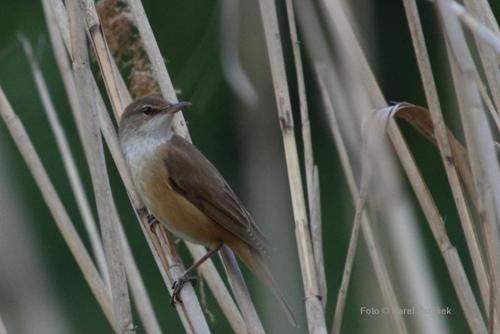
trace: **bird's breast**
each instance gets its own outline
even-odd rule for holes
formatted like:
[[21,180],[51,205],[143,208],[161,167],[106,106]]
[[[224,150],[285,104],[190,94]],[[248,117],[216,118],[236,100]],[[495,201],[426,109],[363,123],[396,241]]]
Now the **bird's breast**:
[[125,148],[124,150],[133,180],[140,195],[150,213],[154,215],[166,228],[175,234],[191,242],[208,246],[212,246],[220,243],[222,234],[225,234],[220,225],[210,218],[186,198],[174,190],[169,184],[169,177],[168,170],[164,161],[169,158],[165,154],[167,146],[160,145],[153,149],[136,150],[137,154],[127,155]]

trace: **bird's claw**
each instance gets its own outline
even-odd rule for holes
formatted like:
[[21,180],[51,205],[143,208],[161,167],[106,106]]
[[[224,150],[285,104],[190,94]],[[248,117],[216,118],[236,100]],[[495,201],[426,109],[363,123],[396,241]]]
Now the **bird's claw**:
[[173,289],[171,300],[171,304],[174,308],[175,306],[176,301],[183,303],[180,297],[180,293],[182,289],[184,284],[189,282],[190,283],[194,286],[198,280],[198,278],[185,275],[180,275],[174,282],[172,286],[172,291]]
[[154,228],[155,225],[159,223],[159,222],[155,217],[154,215],[150,214],[149,213],[146,217],[147,221],[149,225],[150,231],[155,234],[156,234],[156,232]]

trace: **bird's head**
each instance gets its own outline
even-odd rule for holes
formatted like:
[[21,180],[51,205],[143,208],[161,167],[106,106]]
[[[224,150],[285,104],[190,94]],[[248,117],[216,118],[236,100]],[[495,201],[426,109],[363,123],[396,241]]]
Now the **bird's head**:
[[191,106],[191,102],[185,102],[171,103],[161,98],[152,96],[145,96],[137,99],[127,106],[120,120],[119,129],[120,140],[123,141],[130,138],[138,136],[143,137],[157,137],[168,136],[171,132],[171,125],[174,114],[187,107]]

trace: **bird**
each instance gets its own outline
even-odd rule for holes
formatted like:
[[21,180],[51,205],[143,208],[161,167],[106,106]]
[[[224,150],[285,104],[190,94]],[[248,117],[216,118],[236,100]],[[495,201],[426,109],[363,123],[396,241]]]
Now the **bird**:
[[292,325],[298,326],[293,313],[274,279],[266,262],[268,255],[269,242],[223,177],[208,159],[190,142],[172,131],[172,122],[176,113],[192,105],[190,102],[171,103],[162,98],[154,96],[143,96],[135,100],[126,107],[119,121],[119,134],[120,144],[134,183],[149,213],[148,221],[152,226],[158,222],[175,235],[190,242],[206,246],[210,250],[173,282],[171,303],[174,307],[176,301],[181,302],[180,292],[185,282],[195,283],[197,279],[188,275],[225,245],[229,247],[236,255],[275,295]]

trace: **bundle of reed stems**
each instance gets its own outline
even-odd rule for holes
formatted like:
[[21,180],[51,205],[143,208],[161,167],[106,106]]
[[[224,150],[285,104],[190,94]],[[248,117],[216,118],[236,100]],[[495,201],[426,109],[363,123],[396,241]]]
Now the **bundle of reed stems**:
[[[365,269],[362,282],[373,284],[381,300],[361,307],[354,318],[363,319],[363,332],[373,332],[373,328],[396,333],[451,333],[441,298],[441,288],[429,267],[428,252],[439,252],[461,309],[452,311],[462,314],[469,328],[463,332],[500,334],[500,168],[497,157],[500,145],[496,141],[500,127],[500,29],[487,0],[465,0],[463,4],[450,0],[436,0],[432,2],[445,43],[457,107],[453,117],[460,122],[463,139],[446,126],[416,0],[402,0],[428,106],[387,102],[361,45],[349,3],[338,0],[298,1],[288,0],[283,4],[270,0],[258,0],[264,39],[260,40],[270,72],[278,116],[273,118],[281,131],[294,225],[295,233],[295,253],[287,255],[299,260],[303,291],[300,300],[292,302],[302,326],[295,329],[273,319],[279,315],[264,315],[254,304],[238,264],[229,247],[221,250],[224,273],[210,260],[198,269],[218,306],[201,303],[191,284],[186,285],[175,308],[186,333],[211,333],[210,308],[220,307],[234,333],[300,332],[337,334],[341,332],[355,259],[361,232],[372,269]],[[124,209],[115,205],[104,150],[109,150],[167,290],[172,294],[172,283],[185,269],[173,236],[161,226],[153,233],[147,221],[147,211],[132,181],[118,142],[115,124],[132,99],[146,94],[159,95],[174,103],[178,96],[141,1],[102,0],[98,5],[92,0],[42,0],[50,40],[92,179],[92,194],[87,194],[41,69],[28,40],[20,34],[19,40],[24,49],[90,243],[86,247],[42,163],[20,119],[0,87],[0,113],[30,171],[62,235],[100,307],[115,332],[178,333],[181,329],[161,328],[152,302],[118,213]],[[330,258],[322,249],[331,237],[323,234],[320,188],[332,186],[319,181],[321,167],[315,161],[310,114],[310,82],[317,86],[321,113],[329,127],[348,188],[349,200],[355,208],[343,272],[334,273],[341,283],[335,286],[325,270]],[[464,260],[450,239],[446,222],[398,124],[408,123],[437,148],[453,200],[473,269],[464,268]],[[243,69],[237,49],[237,37],[230,24],[241,11],[241,4],[221,0],[222,28],[225,77],[248,110],[254,109],[260,94]],[[428,249],[417,230],[420,209],[436,242]],[[173,131],[187,139],[191,139],[182,113],[176,115]],[[195,261],[207,253],[204,247],[184,242]],[[9,331],[0,317],[0,334]],[[93,215],[91,202],[96,202],[97,216]],[[376,320],[365,321],[369,314],[377,315]],[[413,314],[406,311],[416,308],[423,312]],[[419,208],[411,204],[415,195]],[[287,69],[287,59],[295,65]],[[312,69],[308,79],[306,68]],[[102,79],[105,89],[98,87]]]

